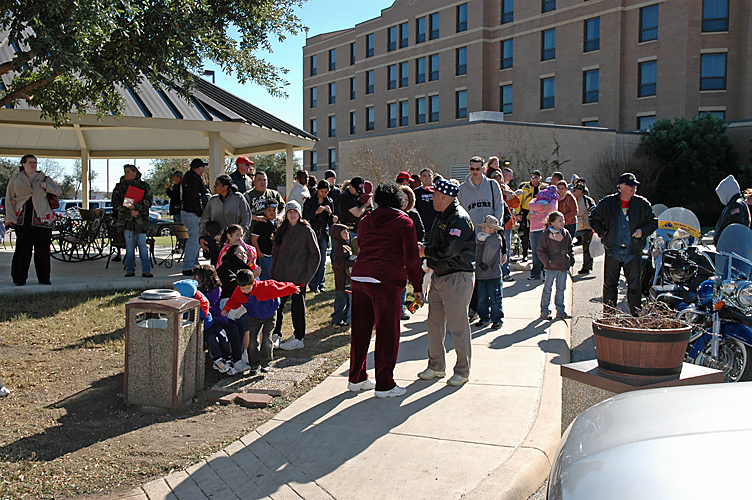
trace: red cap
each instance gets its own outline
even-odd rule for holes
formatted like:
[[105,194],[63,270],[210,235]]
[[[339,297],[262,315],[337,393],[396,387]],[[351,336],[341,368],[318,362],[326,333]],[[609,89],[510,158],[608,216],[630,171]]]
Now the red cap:
[[246,163],[250,165],[254,165],[256,163],[252,161],[245,156],[241,156],[236,159],[236,165],[242,163]]
[[397,181],[406,180],[411,180],[411,177],[408,171],[403,171],[398,174],[396,179]]

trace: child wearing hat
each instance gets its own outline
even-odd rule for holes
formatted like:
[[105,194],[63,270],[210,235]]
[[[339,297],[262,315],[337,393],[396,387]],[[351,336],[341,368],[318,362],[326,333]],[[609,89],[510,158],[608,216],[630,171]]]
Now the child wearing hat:
[[494,215],[486,215],[479,225],[481,232],[477,234],[476,249],[476,276],[478,299],[477,312],[480,318],[474,326],[484,328],[490,324],[494,330],[502,326],[504,314],[502,305],[503,293],[501,278],[502,274],[502,266],[507,260],[507,250],[504,240],[498,232],[504,230]]

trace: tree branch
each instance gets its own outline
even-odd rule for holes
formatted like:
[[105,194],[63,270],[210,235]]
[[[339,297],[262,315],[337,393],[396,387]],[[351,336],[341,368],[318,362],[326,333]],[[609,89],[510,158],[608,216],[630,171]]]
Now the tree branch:
[[28,97],[27,93],[37,88],[46,84],[63,74],[61,70],[47,77],[33,82],[10,93],[0,98],[0,107],[4,107],[6,105],[16,101],[18,99],[24,97]]
[[19,67],[35,57],[35,52],[26,52],[21,54],[16,58],[8,62],[0,64],[0,75],[5,74],[13,70],[17,70]]

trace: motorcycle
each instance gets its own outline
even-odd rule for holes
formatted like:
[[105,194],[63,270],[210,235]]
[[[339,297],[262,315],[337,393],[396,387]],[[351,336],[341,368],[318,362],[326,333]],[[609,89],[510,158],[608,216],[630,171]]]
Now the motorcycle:
[[678,318],[693,326],[685,359],[686,362],[722,370],[726,381],[733,382],[752,379],[752,229],[739,224],[732,224],[725,229],[717,243],[715,257],[715,275],[701,283],[698,289],[696,303],[690,304],[679,313]]

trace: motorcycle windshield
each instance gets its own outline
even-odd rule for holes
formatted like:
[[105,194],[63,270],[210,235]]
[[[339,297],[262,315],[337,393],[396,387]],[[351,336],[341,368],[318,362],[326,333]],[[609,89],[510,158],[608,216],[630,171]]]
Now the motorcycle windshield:
[[720,237],[716,246],[717,253],[715,258],[716,274],[724,279],[748,279],[752,273],[752,229],[746,226],[739,224],[731,224],[724,229]]
[[672,207],[661,213],[658,217],[658,229],[656,233],[667,241],[671,239],[677,230],[681,229],[685,231],[697,241],[700,236],[700,224],[698,219],[692,211],[682,207]]

